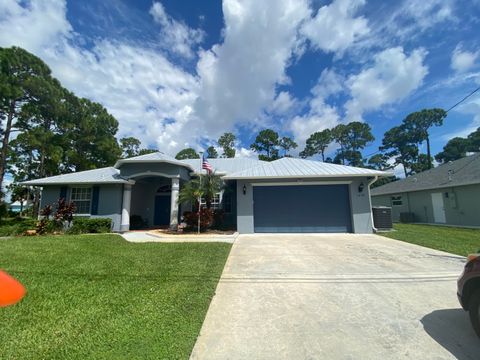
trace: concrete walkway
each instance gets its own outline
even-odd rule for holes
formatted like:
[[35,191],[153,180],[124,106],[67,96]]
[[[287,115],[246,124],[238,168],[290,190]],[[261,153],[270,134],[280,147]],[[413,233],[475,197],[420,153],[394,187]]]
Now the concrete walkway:
[[238,237],[238,233],[231,234],[198,234],[173,234],[175,235],[167,234],[159,234],[158,232],[146,231],[129,231],[120,235],[125,239],[130,242],[140,243],[151,242],[162,242],[166,243],[175,242],[222,242],[233,243],[236,239]]
[[461,310],[456,298],[456,280],[463,267],[464,259],[457,256],[373,235],[240,235],[233,247],[192,354],[192,359],[479,359],[480,340],[475,337],[466,313]]

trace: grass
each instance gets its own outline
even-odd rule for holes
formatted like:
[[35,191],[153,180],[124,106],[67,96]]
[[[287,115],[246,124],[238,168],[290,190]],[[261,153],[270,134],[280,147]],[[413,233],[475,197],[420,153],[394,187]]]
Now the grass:
[[455,254],[465,256],[469,254],[478,252],[480,248],[480,230],[474,229],[461,228],[441,226],[406,224],[394,224],[395,231],[380,234],[386,237],[411,243]]
[[24,237],[0,240],[0,267],[21,281],[27,287],[27,295],[20,303],[0,310],[0,359],[185,359],[189,357],[230,249],[230,244],[218,243],[195,243],[163,244],[153,243],[135,244],[124,241],[119,235],[103,235],[58,236],[42,237]]

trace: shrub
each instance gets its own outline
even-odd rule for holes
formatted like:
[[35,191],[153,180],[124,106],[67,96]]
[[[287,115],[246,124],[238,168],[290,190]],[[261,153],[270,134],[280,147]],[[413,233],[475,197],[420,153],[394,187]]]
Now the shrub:
[[132,215],[130,218],[130,229],[135,230],[143,229],[144,228],[148,227],[148,222],[145,220],[139,215]]
[[[202,208],[200,216],[200,230],[203,231],[210,227],[213,222],[213,209]],[[198,225],[198,212],[185,212],[183,216],[188,229],[192,230],[197,229]]]
[[112,221],[110,218],[73,218],[72,226],[68,229],[68,233],[73,234],[99,233],[107,233],[111,231],[111,227]]
[[223,209],[217,209],[213,211],[213,221],[212,228],[217,229],[221,229],[223,228],[224,220],[224,215],[225,213]]
[[31,230],[36,228],[37,221],[33,219],[28,219],[20,218],[18,219],[13,219],[9,221],[7,225],[0,226],[0,236],[14,236],[21,235],[27,231],[27,230]]

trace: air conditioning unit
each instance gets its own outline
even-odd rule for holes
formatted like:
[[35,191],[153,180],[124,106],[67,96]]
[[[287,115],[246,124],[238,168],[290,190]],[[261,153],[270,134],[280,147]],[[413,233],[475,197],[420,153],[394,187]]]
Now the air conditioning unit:
[[372,208],[373,218],[374,225],[376,229],[381,230],[391,230],[393,227],[393,225],[391,207],[377,206]]

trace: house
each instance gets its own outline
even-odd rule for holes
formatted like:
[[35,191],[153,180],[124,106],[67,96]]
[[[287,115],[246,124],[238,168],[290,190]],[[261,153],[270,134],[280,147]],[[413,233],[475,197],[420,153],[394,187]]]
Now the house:
[[375,188],[371,190],[373,206],[387,206],[392,207],[393,220],[399,222],[401,213],[410,213],[409,217],[415,222],[445,224],[463,226],[480,226],[480,152],[452,162],[447,163],[415,175]]
[[[379,171],[293,158],[284,158],[271,162],[242,158],[207,159],[218,174],[222,176],[226,184],[226,188],[213,204],[224,209],[227,221],[241,233],[268,232],[339,232],[372,233],[372,224],[369,185],[379,177],[392,175]],[[24,182],[25,185],[42,186],[41,206],[54,203],[61,197],[75,202],[78,216],[97,217],[108,217],[112,219],[114,231],[128,231],[130,226],[130,215],[140,216],[152,227],[170,226],[175,229],[183,212],[191,209],[186,204],[178,204],[179,190],[187,181],[201,173],[201,159],[178,160],[161,152],[120,160],[112,167],[61,175]]]

